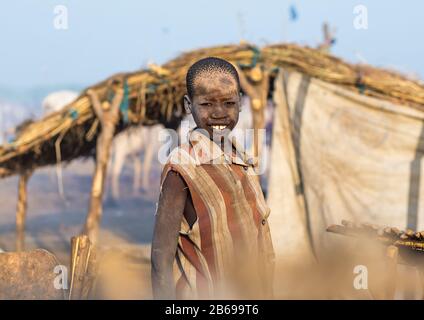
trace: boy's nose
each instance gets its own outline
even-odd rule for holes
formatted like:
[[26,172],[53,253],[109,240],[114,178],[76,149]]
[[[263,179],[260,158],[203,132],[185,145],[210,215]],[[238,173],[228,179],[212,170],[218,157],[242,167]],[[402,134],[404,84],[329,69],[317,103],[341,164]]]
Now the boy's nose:
[[226,118],[227,116],[227,114],[225,108],[222,106],[220,105],[215,108],[214,109],[211,115],[212,118],[217,119]]
[[211,119],[212,117],[215,120],[219,120],[228,118],[226,117],[228,116],[224,113],[212,113],[211,115]]

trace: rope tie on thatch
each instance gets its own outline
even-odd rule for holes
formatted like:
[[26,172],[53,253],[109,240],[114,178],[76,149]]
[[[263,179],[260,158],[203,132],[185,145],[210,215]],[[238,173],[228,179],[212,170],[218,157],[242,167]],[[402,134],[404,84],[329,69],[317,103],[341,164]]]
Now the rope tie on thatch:
[[69,110],[69,116],[73,119],[71,120],[76,120],[78,117],[78,111],[72,108],[72,109]]
[[120,106],[120,110],[122,114],[123,120],[124,123],[127,124],[129,120],[129,114],[128,116],[129,108],[129,87],[126,79],[124,82],[124,94],[123,99]]
[[149,84],[147,87],[148,92],[152,93],[155,92],[155,91],[157,87],[157,85],[155,84]]
[[260,50],[256,47],[253,47],[253,46],[249,48],[253,51],[253,55],[252,60],[250,64],[243,64],[239,63],[239,66],[242,68],[254,68],[258,62],[261,56],[261,54]]
[[356,70],[356,76],[355,85],[358,89],[361,94],[363,94],[365,91],[366,87],[364,82],[363,81],[363,71],[359,68],[361,67],[357,67]]

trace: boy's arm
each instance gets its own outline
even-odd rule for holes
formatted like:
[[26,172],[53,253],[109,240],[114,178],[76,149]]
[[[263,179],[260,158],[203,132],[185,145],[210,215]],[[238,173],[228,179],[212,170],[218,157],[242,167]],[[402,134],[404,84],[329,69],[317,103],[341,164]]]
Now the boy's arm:
[[173,264],[177,248],[179,233],[185,205],[187,197],[187,189],[184,181],[179,174],[173,171],[169,171],[163,183],[158,205],[155,225],[152,243],[151,257],[152,269],[151,273],[153,294],[155,299],[175,299],[175,286],[173,276]]

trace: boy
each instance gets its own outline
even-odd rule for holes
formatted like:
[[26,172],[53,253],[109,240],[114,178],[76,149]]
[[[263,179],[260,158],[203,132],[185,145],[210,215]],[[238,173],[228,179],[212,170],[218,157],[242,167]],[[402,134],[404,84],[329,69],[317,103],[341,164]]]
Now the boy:
[[184,98],[184,104],[187,112],[192,114],[197,127],[189,133],[188,142],[174,149],[171,153],[162,173],[161,192],[158,207],[152,245],[152,281],[154,297],[159,299],[216,298],[264,298],[271,297],[272,291],[271,287],[274,254],[267,220],[269,209],[266,204],[251,160],[236,143],[229,142],[229,133],[237,123],[240,110],[240,86],[238,74],[234,66],[223,59],[211,57],[196,61],[188,71],[186,79],[188,93]]

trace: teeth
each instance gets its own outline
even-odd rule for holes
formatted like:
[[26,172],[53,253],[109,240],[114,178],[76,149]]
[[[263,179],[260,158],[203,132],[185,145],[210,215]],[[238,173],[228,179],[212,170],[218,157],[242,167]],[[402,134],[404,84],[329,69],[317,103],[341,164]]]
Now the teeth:
[[226,128],[226,126],[222,125],[213,125],[212,128],[216,130],[222,130]]

